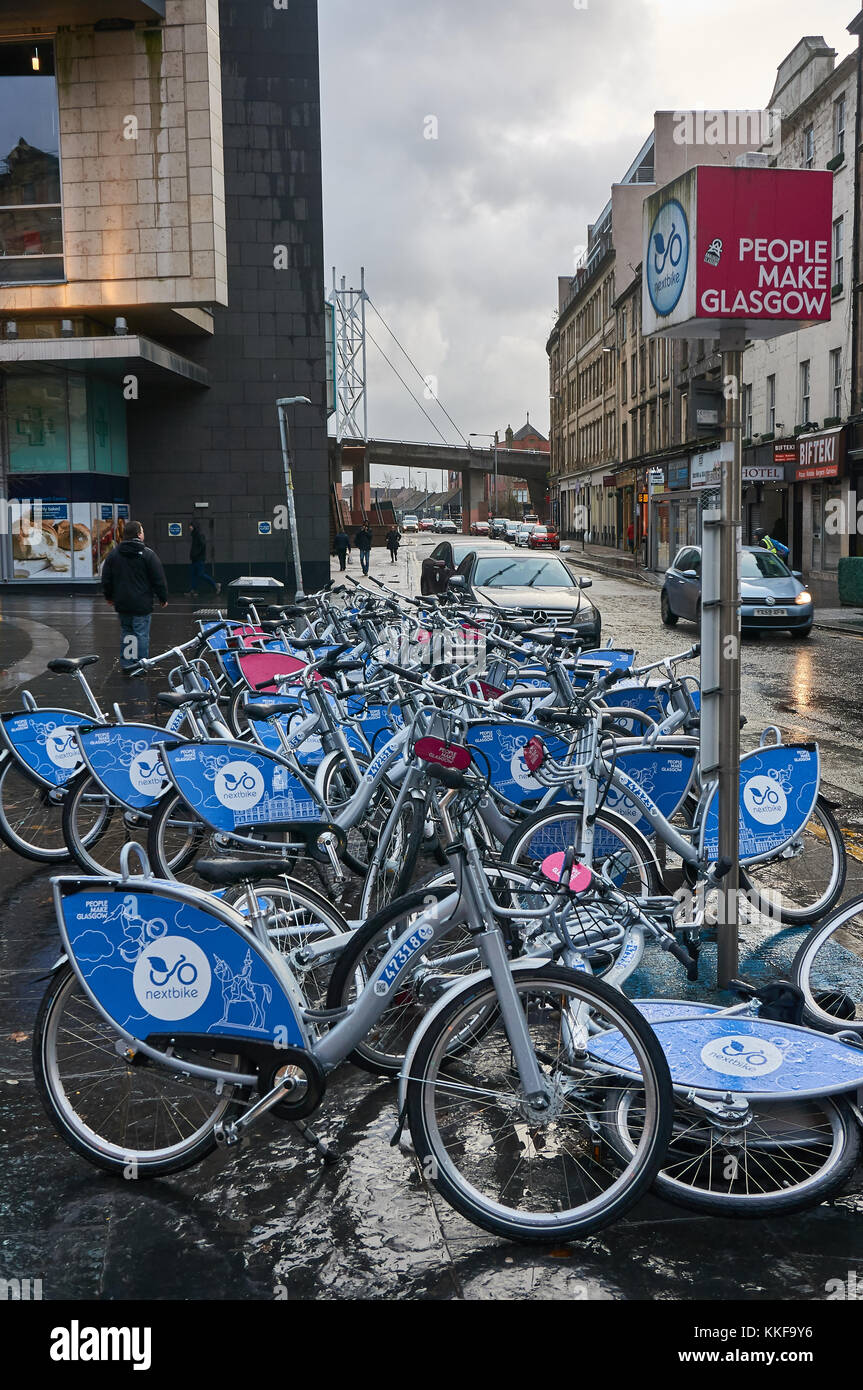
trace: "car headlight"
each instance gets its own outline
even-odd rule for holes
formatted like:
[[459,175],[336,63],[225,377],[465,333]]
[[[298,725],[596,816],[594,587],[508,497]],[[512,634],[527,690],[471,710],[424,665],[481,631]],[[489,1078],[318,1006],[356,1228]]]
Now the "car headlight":
[[803,590],[795,597],[795,604],[800,605],[810,604],[813,602],[811,594],[807,591]]

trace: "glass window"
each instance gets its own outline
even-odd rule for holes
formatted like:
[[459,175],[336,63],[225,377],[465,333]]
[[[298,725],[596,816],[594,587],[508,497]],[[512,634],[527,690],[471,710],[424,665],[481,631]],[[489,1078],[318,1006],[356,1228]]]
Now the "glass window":
[[842,349],[838,348],[830,352],[830,385],[832,401],[832,414],[834,418],[841,418],[842,412]]
[[803,138],[803,163],[805,168],[811,168],[814,166],[815,152],[814,127],[810,125],[804,129]]
[[51,43],[0,44],[0,285],[53,282],[64,279],[58,111],[53,49]]
[[64,375],[10,376],[6,382],[10,469],[11,473],[51,473],[68,471],[66,384]]
[[811,379],[810,364],[808,360],[800,363],[800,421],[804,424],[809,423],[811,419]]
[[744,550],[741,555],[740,573],[742,579],[775,578],[788,577],[789,571],[783,562],[772,552],[765,550]]
[[774,433],[776,422],[776,379],[775,375],[768,375],[766,382],[766,403],[767,407],[766,414],[766,429],[768,433]]
[[570,573],[558,558],[541,559],[537,557],[511,558],[502,556],[478,560],[473,582],[479,586],[497,588],[516,586],[574,588],[574,582]]
[[833,111],[833,154],[834,158],[844,155],[845,149],[846,105],[846,97],[844,93],[834,102]]
[[833,224],[833,287],[841,287],[844,282],[844,218],[840,217]]

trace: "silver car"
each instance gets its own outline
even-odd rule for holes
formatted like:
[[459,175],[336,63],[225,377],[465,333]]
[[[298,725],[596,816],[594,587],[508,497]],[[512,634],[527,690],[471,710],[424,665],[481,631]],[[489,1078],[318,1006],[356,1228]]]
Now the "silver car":
[[[746,631],[788,630],[796,639],[808,637],[813,626],[814,608],[812,597],[802,581],[801,572],[792,572],[777,555],[760,547],[744,547],[741,554],[741,626]],[[701,547],[689,546],[680,550],[666,573],[660,599],[662,622],[670,628],[682,618],[699,623],[701,610]]]

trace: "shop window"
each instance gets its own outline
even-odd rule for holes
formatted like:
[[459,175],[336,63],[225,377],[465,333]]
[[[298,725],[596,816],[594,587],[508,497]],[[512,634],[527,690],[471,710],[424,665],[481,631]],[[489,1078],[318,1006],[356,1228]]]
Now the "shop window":
[[10,285],[59,282],[64,279],[58,107],[52,44],[41,42],[35,43],[0,44],[0,284]]
[[11,474],[91,473],[128,475],[128,460],[125,404],[120,386],[97,378],[87,378],[73,373],[48,372],[41,374],[9,373],[5,385],[8,432],[9,470]]
[[766,379],[766,431],[771,434],[775,432],[776,422],[776,379],[775,375],[769,375]]

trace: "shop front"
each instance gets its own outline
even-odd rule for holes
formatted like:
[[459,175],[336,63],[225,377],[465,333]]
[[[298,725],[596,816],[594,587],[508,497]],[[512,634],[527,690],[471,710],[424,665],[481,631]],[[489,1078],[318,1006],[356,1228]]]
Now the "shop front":
[[838,605],[838,561],[849,552],[848,528],[837,521],[848,510],[847,443],[845,426],[829,430],[800,436],[798,440],[798,460],[794,468],[794,517],[792,555],[795,566],[803,570],[817,603]]
[[690,456],[686,456],[669,460],[661,469],[655,469],[648,475],[650,520],[648,550],[651,569],[662,572],[668,567],[681,546],[698,543],[698,501],[690,486]]
[[755,544],[755,530],[762,528],[773,538],[791,547],[790,493],[787,475],[793,473],[797,460],[797,441],[793,440],[770,443],[744,450],[742,465],[742,504],[743,538],[745,544]]
[[0,375],[0,418],[3,424],[0,468],[0,581],[12,584],[95,583],[106,554],[121,538],[129,516],[128,459],[125,400],[120,382],[47,367],[41,370],[9,368]]

